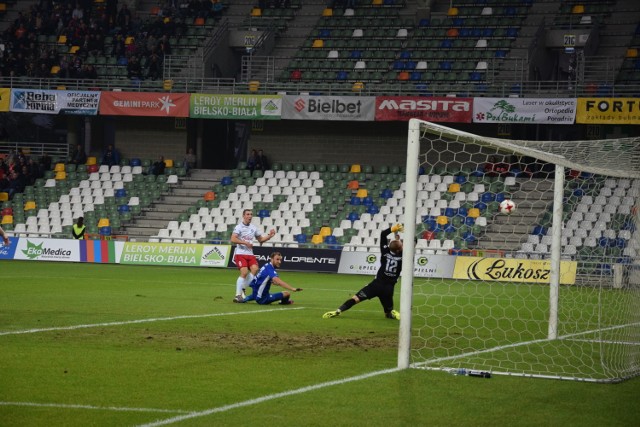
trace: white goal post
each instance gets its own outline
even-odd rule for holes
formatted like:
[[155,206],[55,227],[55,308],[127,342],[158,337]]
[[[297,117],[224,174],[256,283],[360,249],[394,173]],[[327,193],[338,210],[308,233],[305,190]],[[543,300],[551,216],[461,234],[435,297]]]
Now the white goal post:
[[[416,119],[409,120],[404,207],[405,241],[401,281],[398,367],[443,370],[465,368],[500,374],[614,383],[640,374],[640,239],[638,208],[640,192],[640,138],[572,141],[518,141],[480,136]],[[511,198],[518,206],[512,215],[500,214],[495,207],[504,198]]]

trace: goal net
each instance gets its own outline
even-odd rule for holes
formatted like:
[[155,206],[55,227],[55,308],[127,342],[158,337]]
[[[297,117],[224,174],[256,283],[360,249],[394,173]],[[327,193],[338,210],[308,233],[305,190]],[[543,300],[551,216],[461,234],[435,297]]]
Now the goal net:
[[[404,218],[406,223],[404,242],[416,240],[416,246],[405,244],[401,291],[401,317],[398,367],[446,370],[463,368],[501,374],[613,383],[638,375],[640,369],[640,239],[638,208],[640,189],[640,138],[581,141],[516,141],[484,137],[413,119],[409,124]],[[501,211],[502,200],[512,200],[516,207],[510,215]]]

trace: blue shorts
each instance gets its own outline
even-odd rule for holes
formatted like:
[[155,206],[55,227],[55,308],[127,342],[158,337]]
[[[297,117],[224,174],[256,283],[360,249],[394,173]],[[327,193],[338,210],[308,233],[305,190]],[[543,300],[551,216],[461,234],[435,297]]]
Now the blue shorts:
[[268,294],[260,298],[256,298],[256,302],[259,304],[264,305],[270,304],[277,301],[281,301],[284,297],[283,292],[278,292],[280,293]]

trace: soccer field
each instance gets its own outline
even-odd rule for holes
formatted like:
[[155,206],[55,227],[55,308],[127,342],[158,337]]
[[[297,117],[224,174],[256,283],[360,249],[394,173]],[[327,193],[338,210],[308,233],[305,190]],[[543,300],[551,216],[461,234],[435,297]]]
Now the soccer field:
[[324,312],[334,309],[366,283],[370,277],[327,274],[282,272],[282,279],[305,290],[294,295],[295,304],[287,307],[231,303],[237,270],[2,261],[0,289],[0,426],[248,425],[311,426],[328,425],[408,426],[427,425],[551,425],[636,426],[640,415],[636,402],[640,386],[638,378],[612,385],[495,376],[490,379],[452,376],[446,373],[417,370],[397,371],[398,322],[385,318],[377,300],[362,303],[335,319],[321,319]]

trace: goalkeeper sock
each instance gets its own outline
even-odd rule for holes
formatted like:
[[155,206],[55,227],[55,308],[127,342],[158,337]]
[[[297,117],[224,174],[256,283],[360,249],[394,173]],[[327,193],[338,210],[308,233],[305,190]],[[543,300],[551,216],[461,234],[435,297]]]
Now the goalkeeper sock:
[[351,298],[350,298],[338,308],[338,311],[342,312],[347,310],[354,306],[356,303],[356,301]]
[[241,295],[243,291],[245,280],[246,279],[239,276],[236,282],[236,295]]

